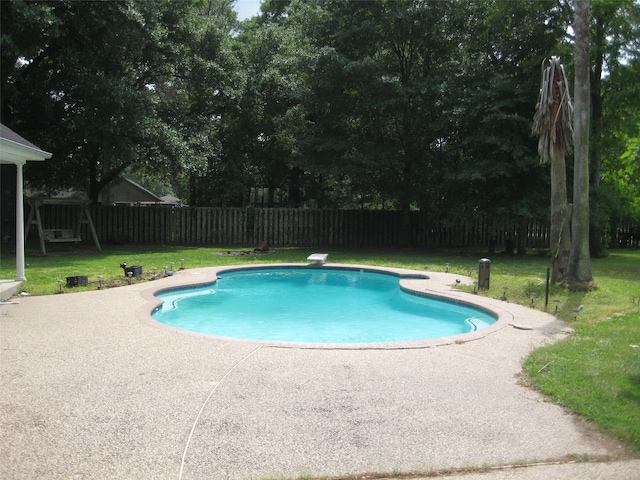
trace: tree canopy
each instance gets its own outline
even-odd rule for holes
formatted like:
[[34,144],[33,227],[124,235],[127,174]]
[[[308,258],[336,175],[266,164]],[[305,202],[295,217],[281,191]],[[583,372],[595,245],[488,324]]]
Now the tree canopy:
[[[459,2],[452,0],[379,0],[351,2],[331,0],[265,0],[259,16],[238,23],[230,0],[13,1],[0,3],[2,23],[0,89],[2,122],[55,155],[50,161],[28,166],[25,179],[33,186],[51,191],[72,188],[86,190],[93,201],[111,180],[128,175],[162,185],[195,206],[244,206],[248,205],[422,210],[445,222],[496,214],[516,224],[528,218],[549,218],[549,170],[538,160],[536,139],[530,133],[539,90],[541,60],[559,54],[570,78],[574,77],[572,0],[517,2],[502,0]],[[640,154],[640,69],[638,55],[640,4],[637,0],[592,0],[591,102],[593,106],[591,163],[592,221],[604,245],[613,225],[640,219]]]

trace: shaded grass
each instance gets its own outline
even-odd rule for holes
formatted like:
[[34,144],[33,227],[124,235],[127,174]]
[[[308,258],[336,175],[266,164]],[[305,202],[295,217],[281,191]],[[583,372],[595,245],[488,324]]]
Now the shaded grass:
[[[576,332],[566,340],[534,351],[525,361],[524,368],[528,383],[562,405],[593,421],[601,429],[621,439],[640,453],[640,251],[618,250],[603,259],[592,259],[592,267],[597,289],[587,292],[571,292],[556,285],[550,287],[547,311],[567,322]],[[33,248],[27,252],[26,280],[21,289],[35,296],[56,293],[66,276],[86,275],[93,284],[87,287],[62,288],[67,292],[95,289],[98,277],[125,279],[119,264],[142,265],[145,272],[172,266],[177,270],[183,262],[185,268],[289,262],[306,264],[306,256],[317,251],[328,252],[330,262],[399,267],[418,270],[446,271],[462,276],[476,277],[479,259],[487,255],[480,250],[461,251],[453,250],[426,251],[416,250],[278,248],[264,255],[240,254],[241,248],[225,248],[166,246],[105,246],[103,251],[72,249],[67,245],[55,245],[47,257],[39,256]],[[499,254],[491,257],[491,287],[478,293],[495,299],[506,296],[506,300],[542,310],[545,302],[546,272],[551,263],[546,255],[509,256]],[[0,276],[5,279],[15,277],[15,252],[4,247],[0,253]],[[580,305],[585,306],[578,315],[572,311]],[[474,287],[462,287],[471,292]]]

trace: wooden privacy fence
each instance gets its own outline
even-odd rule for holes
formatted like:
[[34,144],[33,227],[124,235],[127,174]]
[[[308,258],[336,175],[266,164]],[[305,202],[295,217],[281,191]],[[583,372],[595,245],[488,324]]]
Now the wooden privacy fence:
[[[516,226],[507,222],[486,218],[472,222],[457,221],[453,222],[439,221],[422,212],[411,212],[405,220],[399,211],[336,210],[271,208],[200,208],[92,206],[90,211],[100,242],[116,244],[179,245],[206,245],[252,247],[263,241],[271,246],[362,247],[506,247],[522,245],[528,248],[548,248],[549,235],[547,223],[533,221]],[[43,228],[71,228],[74,220],[73,208],[62,205],[44,205],[42,215]],[[81,231],[83,240],[91,238],[90,231]]]

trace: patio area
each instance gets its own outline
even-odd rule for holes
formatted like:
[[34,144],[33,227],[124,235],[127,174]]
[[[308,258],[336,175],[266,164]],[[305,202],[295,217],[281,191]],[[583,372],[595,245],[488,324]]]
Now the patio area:
[[[0,332],[2,345],[0,477],[5,478],[127,478],[221,479],[335,477],[369,473],[397,474],[540,462],[560,462],[556,468],[569,468],[568,477],[576,472],[568,461],[577,457],[599,461],[574,467],[601,469],[598,478],[622,478],[640,466],[621,445],[519,383],[522,358],[536,346],[562,338],[568,330],[552,315],[492,299],[481,299],[453,288],[456,276],[436,273],[420,288],[461,298],[478,300],[510,312],[515,323],[532,329],[506,327],[466,343],[447,341],[422,348],[345,350],[292,348],[237,340],[216,339],[164,329],[138,318],[149,312],[149,288],[200,282],[211,275],[211,269],[192,269],[157,281],[91,292],[21,298],[1,307]],[[535,478],[536,467],[528,467],[529,476],[500,478]],[[539,478],[550,478],[548,470]]]

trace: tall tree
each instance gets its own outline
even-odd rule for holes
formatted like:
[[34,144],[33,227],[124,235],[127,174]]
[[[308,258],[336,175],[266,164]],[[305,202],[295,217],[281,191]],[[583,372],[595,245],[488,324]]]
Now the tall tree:
[[[540,62],[554,49],[559,37],[566,29],[561,11],[552,3],[544,1],[526,2],[457,2],[458,10],[465,4],[467,11],[466,37],[457,56],[460,60],[459,73],[454,71],[447,85],[445,98],[450,104],[446,111],[454,118],[454,128],[447,139],[447,149],[457,151],[459,158],[450,160],[454,167],[448,169],[447,178],[455,195],[455,208],[447,214],[452,217],[460,212],[468,218],[474,215],[495,219],[495,227],[488,233],[492,236],[502,235],[505,227],[520,227],[517,241],[518,253],[524,254],[526,243],[526,224],[535,219],[546,223],[549,213],[549,172],[540,163],[536,150],[536,142],[531,136],[531,121],[537,96],[540,90]],[[463,15],[466,10],[459,10],[458,14]]]
[[[203,163],[205,159],[202,146],[195,142],[192,128],[185,129],[185,118],[192,110],[207,113],[196,93],[203,89],[185,89],[187,75],[192,77],[197,66],[192,60],[194,37],[204,30],[194,24],[196,3],[190,0],[122,0],[106,2],[71,2],[59,0],[44,3],[19,1],[2,3],[3,56],[3,120],[20,132],[35,132],[31,137],[54,155],[51,161],[31,166],[24,175],[33,186],[54,190],[72,187],[87,191],[91,200],[97,201],[100,190],[135,164],[170,175],[184,165]],[[35,22],[36,42],[20,34],[22,28]],[[13,47],[5,50],[5,42]]]
[[[182,140],[184,147],[179,151],[175,161],[159,172],[151,162],[137,162],[134,167],[170,176],[176,192],[193,206],[213,205],[212,199],[221,191],[233,198],[231,186],[236,180],[237,176],[228,162],[229,153],[224,144],[224,118],[236,108],[240,93],[239,64],[232,49],[232,32],[236,31],[237,21],[229,0],[208,0],[193,3],[194,8],[181,13],[184,17],[182,30],[176,46],[183,51],[176,63],[171,81],[163,84],[158,92],[158,111],[163,121]],[[220,184],[211,184],[211,177],[220,178]]]
[[319,52],[314,68],[316,75],[312,77],[312,96],[309,100],[309,118],[316,135],[306,143],[309,155],[349,186],[354,194],[362,199],[362,204],[398,208],[407,215],[411,209],[418,208],[421,198],[436,194],[431,191],[439,186],[443,170],[440,160],[440,144],[448,117],[442,114],[442,89],[446,66],[453,53],[451,46],[456,44],[453,28],[447,32],[446,19],[454,3],[449,1],[427,2],[412,0],[395,1],[341,2],[317,1],[304,26]]
[[[612,157],[618,157],[626,147],[618,143],[620,136],[618,132],[634,124],[632,117],[638,109],[638,102],[632,101],[635,96],[633,84],[621,85],[618,80],[629,71],[633,62],[637,61],[640,42],[640,3],[633,0],[593,0],[592,7],[591,84],[590,88],[591,102],[590,170],[590,248],[593,256],[600,257],[606,255],[608,228],[614,207],[618,202],[610,202],[610,185],[602,183],[606,168]],[[615,97],[621,94],[628,100],[616,106],[615,110],[607,108],[607,104],[617,103]]]
[[563,280],[567,274],[571,244],[567,192],[565,155],[573,140],[572,115],[573,106],[570,98],[568,82],[564,67],[558,57],[553,56],[545,59],[542,65],[542,81],[532,132],[539,137],[538,150],[542,163],[550,163],[551,192],[550,247],[552,259],[552,270],[551,281],[555,283]]
[[618,227],[639,224],[640,212],[640,107],[640,57],[634,59],[630,59],[626,65],[618,65],[604,81],[603,124],[604,132],[599,136],[598,147],[602,155],[602,167],[598,198],[598,216],[607,219],[603,224],[606,229],[603,236],[610,241],[613,248],[625,240],[618,237]]
[[587,288],[593,279],[592,275],[589,244],[589,162],[590,90],[590,0],[575,0],[574,4],[575,26],[575,85],[574,89],[575,99],[574,134],[574,202],[572,222],[572,238],[568,277],[571,288],[578,289]]

